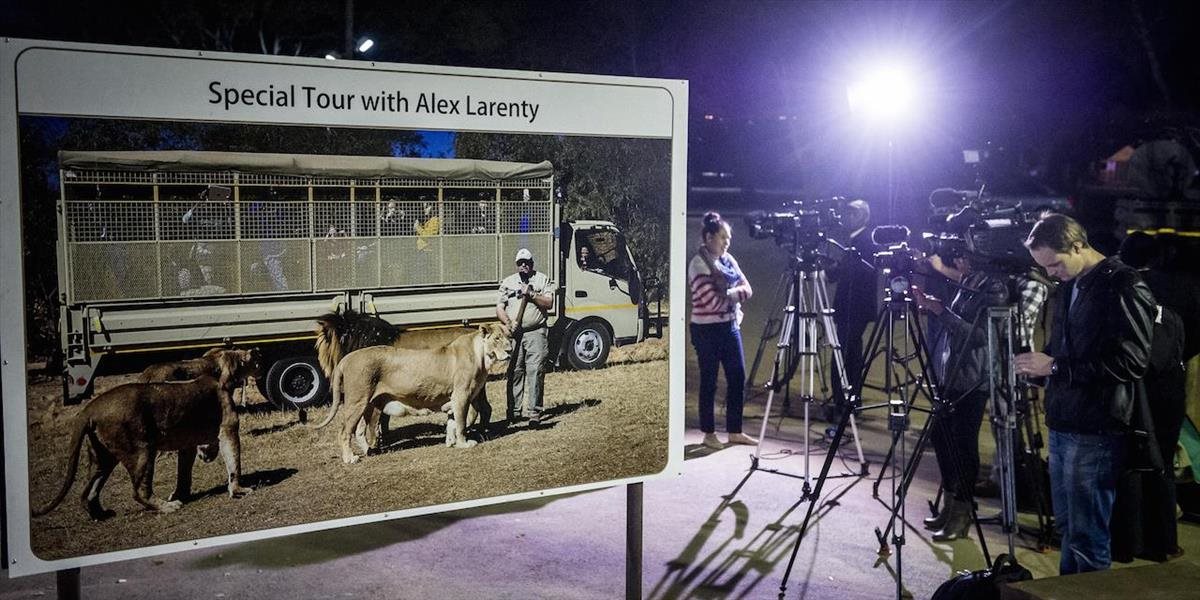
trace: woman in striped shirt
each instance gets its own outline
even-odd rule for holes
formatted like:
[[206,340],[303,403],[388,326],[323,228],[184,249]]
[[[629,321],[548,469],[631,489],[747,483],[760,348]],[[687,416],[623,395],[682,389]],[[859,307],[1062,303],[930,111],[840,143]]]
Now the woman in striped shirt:
[[742,419],[745,377],[744,356],[739,326],[742,316],[740,305],[752,295],[752,288],[732,255],[727,252],[731,238],[731,227],[718,213],[709,212],[704,215],[701,233],[702,244],[688,265],[688,276],[691,292],[690,334],[698,357],[700,376],[699,405],[700,427],[705,436],[702,444],[716,450],[724,447],[715,434],[714,404],[718,369],[723,367],[727,384],[726,401],[726,428],[729,444],[757,445],[758,441],[742,432]]

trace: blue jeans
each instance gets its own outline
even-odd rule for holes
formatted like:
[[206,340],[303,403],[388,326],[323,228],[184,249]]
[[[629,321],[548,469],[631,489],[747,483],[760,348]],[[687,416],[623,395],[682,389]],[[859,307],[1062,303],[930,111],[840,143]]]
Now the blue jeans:
[[703,433],[711,433],[715,431],[714,407],[718,367],[723,368],[727,385],[726,400],[726,433],[742,433],[742,420],[745,380],[746,376],[741,335],[735,321],[721,323],[690,325],[692,343],[697,353],[700,374],[699,405],[700,428]]
[[1124,452],[1124,437],[1118,435],[1070,433],[1051,429],[1049,440],[1049,465],[1053,506],[1056,523],[1062,534],[1060,569],[1062,575],[1108,569],[1111,563],[1109,526],[1116,494],[1116,486]]

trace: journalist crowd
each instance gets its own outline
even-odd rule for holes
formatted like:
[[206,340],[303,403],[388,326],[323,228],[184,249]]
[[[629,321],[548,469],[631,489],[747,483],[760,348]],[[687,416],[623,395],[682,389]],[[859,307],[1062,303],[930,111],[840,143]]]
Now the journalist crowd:
[[[850,390],[830,368],[831,403],[858,403],[876,357],[863,343],[864,334],[885,312],[881,298],[900,299],[919,316],[936,398],[927,431],[941,479],[934,514],[923,520],[936,544],[969,537],[973,524],[1001,519],[980,513],[978,499],[1002,495],[998,451],[990,468],[981,467],[980,432],[986,419],[996,426],[999,406],[988,386],[998,369],[1014,375],[1018,392],[1013,409],[1028,425],[1012,449],[1021,509],[1042,512],[1046,545],[1060,548],[1059,574],[1095,571],[1138,558],[1162,562],[1183,555],[1176,536],[1177,510],[1174,466],[1186,415],[1187,362],[1200,353],[1200,285],[1182,264],[1186,255],[1175,237],[1131,232],[1109,256],[1091,243],[1084,227],[1070,216],[1050,211],[1033,214],[1014,243],[1018,254],[999,259],[973,246],[966,232],[926,236],[928,246],[911,252],[913,266],[901,291],[885,276],[877,258],[888,244],[872,241],[871,208],[865,201],[841,202],[837,233],[829,235],[836,257],[820,267],[834,284],[833,316]],[[751,283],[731,253],[732,226],[716,212],[706,213],[688,272],[691,295],[690,334],[699,365],[699,415],[704,447],[760,443],[742,431],[746,373],[742,336],[742,304],[752,299]],[[1011,309],[1011,349],[999,363],[989,354],[988,309]],[[718,370],[725,378],[725,443],[717,437],[714,413]],[[805,210],[791,217],[802,227]]]

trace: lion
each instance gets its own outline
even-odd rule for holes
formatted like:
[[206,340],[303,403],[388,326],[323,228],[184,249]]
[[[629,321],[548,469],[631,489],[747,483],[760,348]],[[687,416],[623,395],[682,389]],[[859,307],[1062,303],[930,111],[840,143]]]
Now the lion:
[[355,441],[369,448],[374,440],[364,442],[356,433],[358,422],[364,420],[370,423],[375,412],[395,415],[447,406],[455,424],[453,446],[466,449],[476,444],[464,435],[470,408],[474,408],[483,424],[487,423],[491,407],[479,399],[491,365],[509,359],[509,337],[506,329],[500,324],[480,325],[477,331],[465,334],[440,348],[419,350],[377,346],[357,350],[346,355],[335,367],[332,388],[332,405],[325,419],[315,428],[322,428],[332,421],[344,397],[345,413],[339,435],[343,461],[350,465],[360,458],[353,448]]
[[360,313],[351,309],[338,312],[333,312],[323,315],[317,319],[315,350],[322,369],[327,378],[332,381],[334,368],[346,354],[359,349],[377,345],[397,345],[404,330],[374,315]]
[[[147,383],[153,382],[184,381],[194,379],[203,375],[207,375],[215,379],[220,379],[220,367],[218,363],[218,357],[226,353],[236,353],[242,362],[248,365],[255,377],[261,377],[261,354],[257,348],[246,350],[229,349],[217,347],[206,351],[200,358],[154,364],[143,370],[139,377],[139,381]],[[246,403],[244,390],[242,396],[242,405]]]
[[[33,512],[34,517],[45,515],[58,506],[73,485],[84,439],[88,440],[92,471],[80,500],[91,519],[100,520],[113,516],[114,512],[103,509],[99,499],[102,488],[119,462],[129,472],[135,501],[159,513],[173,512],[191,497],[192,468],[199,448],[205,462],[214,460],[218,446],[226,466],[229,497],[238,497],[252,491],[240,485],[241,459],[238,415],[233,404],[233,391],[253,370],[248,351],[229,351],[215,356],[219,369],[219,378],[204,375],[187,382],[132,383],[121,385],[100,395],[86,405],[75,418],[63,484],[54,499],[46,506]],[[178,474],[175,491],[166,501],[155,498],[152,490],[155,459],[158,452],[178,451]]]

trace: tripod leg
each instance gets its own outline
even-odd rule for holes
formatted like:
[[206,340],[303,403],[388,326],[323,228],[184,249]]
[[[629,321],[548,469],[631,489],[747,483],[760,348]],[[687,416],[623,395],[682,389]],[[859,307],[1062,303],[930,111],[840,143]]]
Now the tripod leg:
[[840,418],[811,494],[808,506],[796,540],[793,547],[779,590],[779,600],[785,600],[787,585],[792,570],[800,547],[808,529],[814,511],[818,504],[823,487],[827,479],[831,466],[840,446],[848,423],[856,406],[850,401],[843,404]]
[[[827,340],[829,341],[832,349],[832,367],[836,372],[843,394],[852,387],[847,375],[845,359],[842,349],[840,334],[833,316],[833,310],[830,304],[825,272],[817,271],[814,275],[815,284],[814,289],[814,308],[816,313],[822,316]],[[860,469],[860,474],[866,476],[868,472],[868,466],[863,453],[856,421],[852,412],[850,416],[850,424]],[[865,379],[869,366],[869,361],[866,367],[859,369],[860,373],[857,397],[861,397],[861,382]],[[844,397],[836,400],[843,402],[847,401]],[[825,382],[823,374],[821,381]]]
[[778,383],[776,379],[785,349],[780,347],[777,351],[773,364],[771,379],[768,384],[769,389],[760,426],[759,438],[760,444],[756,446],[752,458],[752,470],[757,469],[760,458],[762,445],[761,441],[765,440],[766,432],[770,418],[773,401]]

